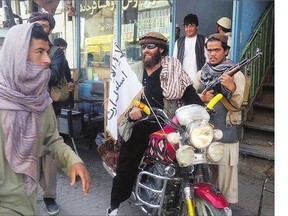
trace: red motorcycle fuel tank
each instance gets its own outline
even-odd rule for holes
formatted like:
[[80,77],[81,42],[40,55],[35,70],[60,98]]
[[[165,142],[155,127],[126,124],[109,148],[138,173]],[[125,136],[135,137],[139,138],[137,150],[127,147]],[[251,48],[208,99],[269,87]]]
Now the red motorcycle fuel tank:
[[145,158],[152,158],[156,160],[160,161],[165,164],[168,164],[174,161],[176,155],[176,151],[179,147],[178,143],[176,144],[169,143],[166,138],[167,134],[175,132],[173,128],[169,126],[165,126],[162,130],[157,131],[150,135],[149,140],[148,146],[144,154]]
[[218,208],[222,208],[229,207],[229,204],[225,198],[220,191],[211,184],[207,183],[198,183],[194,185],[192,185],[193,190],[194,188],[195,196],[198,196],[206,200],[211,203],[214,207]]

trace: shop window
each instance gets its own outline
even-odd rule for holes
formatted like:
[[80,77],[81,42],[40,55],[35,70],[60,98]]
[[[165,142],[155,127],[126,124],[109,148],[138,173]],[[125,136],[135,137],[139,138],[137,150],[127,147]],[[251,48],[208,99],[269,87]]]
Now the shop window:
[[141,50],[139,44],[139,37],[151,31],[159,32],[166,36],[169,40],[170,32],[170,7],[169,2],[164,0],[160,1],[155,0],[151,1],[145,0],[147,1],[124,1],[122,7],[122,29],[121,40],[122,42],[121,47],[123,52],[126,53],[127,58],[132,64],[132,62],[141,60]]
[[83,78],[86,79],[93,80],[98,79],[103,80],[110,77],[110,55],[112,47],[114,36],[114,31],[116,15],[116,5],[117,1],[108,1],[104,0],[92,1],[85,0],[80,2],[81,30],[81,65]]
[[150,31],[156,31],[161,33],[169,39],[170,30],[170,21],[171,9],[168,0],[125,0],[121,1],[111,0],[84,0],[80,2],[81,32],[81,69],[83,78],[86,79],[92,80],[96,78],[102,80],[110,77],[110,56],[114,38],[115,40],[117,36],[116,28],[117,20],[117,15],[116,4],[121,3],[122,7],[121,19],[122,23],[121,42],[119,45],[130,63],[141,60],[141,50],[138,42],[140,36]]

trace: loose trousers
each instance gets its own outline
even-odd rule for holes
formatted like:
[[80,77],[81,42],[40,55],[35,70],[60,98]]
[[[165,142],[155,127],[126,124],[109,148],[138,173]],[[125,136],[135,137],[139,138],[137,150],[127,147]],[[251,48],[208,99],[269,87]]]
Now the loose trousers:
[[42,188],[44,191],[43,198],[52,198],[56,199],[56,195],[57,177],[57,166],[55,162],[51,156],[44,154],[40,159],[40,176],[39,183]]
[[113,180],[112,190],[111,195],[111,208],[118,208],[120,204],[124,201],[129,198],[132,192],[133,186],[138,173],[138,167],[145,151],[148,145],[149,139],[149,135],[156,131],[160,129],[160,127],[157,123],[153,123],[144,121],[136,125],[133,129],[130,139],[126,142],[123,143],[121,147],[120,152],[119,158],[117,166],[116,175]]
[[[57,177],[57,166],[54,160],[51,156],[45,154],[41,157],[40,158],[40,174],[39,183],[43,190],[44,191],[43,198],[52,198],[56,199],[56,195]],[[59,129],[59,116],[56,116],[58,131]]]
[[239,142],[235,143],[225,143],[224,146],[224,155],[223,157],[217,164],[210,167],[212,174],[212,183],[217,185],[218,187],[229,203],[233,204],[238,202],[238,171],[239,149]]

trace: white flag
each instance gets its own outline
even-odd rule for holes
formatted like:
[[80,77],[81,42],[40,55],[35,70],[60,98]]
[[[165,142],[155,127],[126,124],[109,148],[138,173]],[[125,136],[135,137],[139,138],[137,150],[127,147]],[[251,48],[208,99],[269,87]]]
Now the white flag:
[[115,42],[114,43],[113,48],[111,72],[111,76],[109,92],[108,109],[107,124],[107,129],[116,141],[118,136],[117,126],[120,121],[127,111],[133,104],[133,100],[142,92],[142,84],[138,80],[135,73],[133,72],[128,63],[127,60],[122,52]]

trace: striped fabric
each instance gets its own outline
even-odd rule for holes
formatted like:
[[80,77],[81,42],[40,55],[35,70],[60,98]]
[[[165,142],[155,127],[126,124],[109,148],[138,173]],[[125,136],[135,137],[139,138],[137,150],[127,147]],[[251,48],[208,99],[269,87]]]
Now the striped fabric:
[[37,128],[39,128],[39,116],[52,102],[47,89],[48,82],[50,75],[50,69],[27,61],[29,47],[32,28],[35,24],[23,24],[12,27],[7,34],[0,55],[0,108],[3,112],[1,124],[5,137],[0,139],[5,143],[4,147],[6,158],[12,170],[17,173],[24,174],[25,190],[26,195],[31,195],[33,191],[37,186],[37,148],[38,144],[37,135]]
[[163,90],[163,96],[168,100],[180,100],[183,95],[187,87],[188,86],[192,84],[192,82],[187,73],[182,69],[182,65],[178,59],[171,57],[167,56],[163,58],[161,63],[163,68],[160,75],[161,87]]

